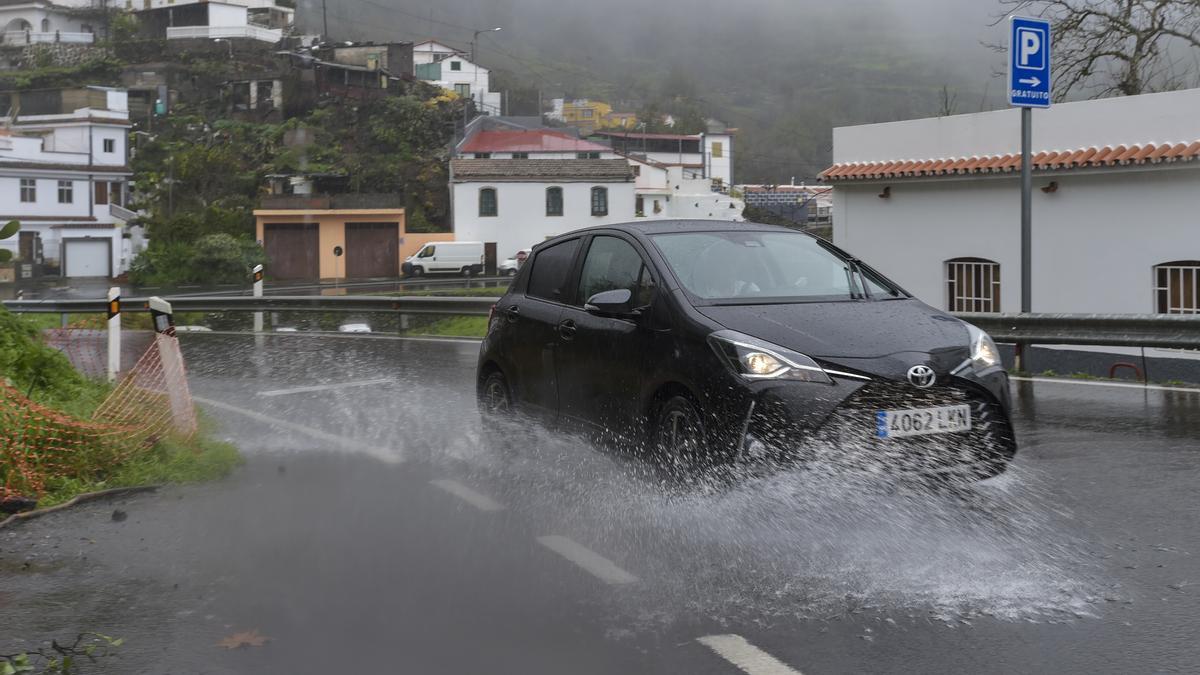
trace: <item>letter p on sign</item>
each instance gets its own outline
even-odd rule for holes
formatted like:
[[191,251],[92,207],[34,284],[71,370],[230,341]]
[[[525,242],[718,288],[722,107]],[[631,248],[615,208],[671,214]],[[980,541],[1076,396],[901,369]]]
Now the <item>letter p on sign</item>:
[[1044,33],[1041,29],[1023,27],[1018,29],[1018,65],[1023,68],[1040,69],[1044,68],[1045,53],[1042,48],[1044,41]]

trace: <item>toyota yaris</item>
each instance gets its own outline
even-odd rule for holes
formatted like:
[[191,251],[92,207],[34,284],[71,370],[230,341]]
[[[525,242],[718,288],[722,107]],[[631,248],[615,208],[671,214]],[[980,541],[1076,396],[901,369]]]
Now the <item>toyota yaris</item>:
[[683,465],[708,465],[772,458],[899,473],[956,474],[980,479],[1001,473],[1017,450],[1009,417],[1008,381],[993,340],[977,328],[919,301],[867,265],[822,239],[776,226],[708,221],[649,221],[575,231],[539,244],[494,308],[478,361],[478,400],[486,422],[521,413],[552,425],[598,430],[610,436],[636,439],[662,460]]

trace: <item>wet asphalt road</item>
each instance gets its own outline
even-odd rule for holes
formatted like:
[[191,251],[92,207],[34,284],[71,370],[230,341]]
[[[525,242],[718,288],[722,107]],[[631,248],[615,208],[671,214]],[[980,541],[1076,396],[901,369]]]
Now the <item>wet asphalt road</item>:
[[[1200,669],[1200,394],[1070,384],[1028,384],[1014,392],[1022,451],[1010,472],[960,495],[792,470],[713,489],[663,489],[628,456],[596,450],[579,439],[529,430],[516,454],[481,436],[471,392],[476,345],[353,338],[268,337],[260,353],[250,337],[186,335],[184,346],[193,388],[224,435],[241,445],[248,463],[227,481],[86,506],[0,531],[0,652],[87,629],[122,636],[129,642],[95,673],[738,673],[739,658],[749,673],[1194,672]],[[214,646],[225,636],[252,628],[271,639],[265,646],[228,651]],[[718,635],[738,635],[714,643],[725,655],[697,640]],[[125,522],[112,522],[114,507],[129,512]]]

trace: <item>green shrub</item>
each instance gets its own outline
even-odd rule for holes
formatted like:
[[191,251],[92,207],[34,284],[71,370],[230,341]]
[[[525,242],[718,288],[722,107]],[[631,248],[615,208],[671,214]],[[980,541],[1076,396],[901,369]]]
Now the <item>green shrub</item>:
[[224,233],[203,235],[193,243],[175,242],[161,243],[154,240],[131,264],[130,281],[136,285],[174,285],[190,283],[219,284],[224,283],[236,283],[246,281],[255,265],[265,262],[265,254],[256,242]]
[[87,419],[109,391],[108,384],[87,378],[78,372],[62,353],[41,343],[37,328],[0,306],[0,377],[7,379],[11,384],[37,402],[54,407],[80,418]]

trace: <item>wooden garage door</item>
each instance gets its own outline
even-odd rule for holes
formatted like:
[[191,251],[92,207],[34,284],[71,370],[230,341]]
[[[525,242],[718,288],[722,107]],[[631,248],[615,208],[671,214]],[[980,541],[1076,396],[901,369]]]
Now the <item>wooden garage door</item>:
[[381,277],[395,277],[399,275],[398,247],[399,223],[366,222],[368,223],[347,223],[345,227],[345,249],[347,277],[356,278]]
[[314,223],[290,223],[286,224],[265,224],[264,229],[264,243],[267,260],[266,274],[273,279],[314,279],[319,277],[319,243],[318,226]]

